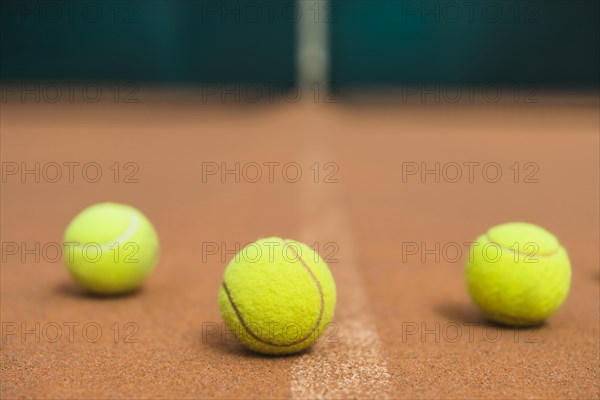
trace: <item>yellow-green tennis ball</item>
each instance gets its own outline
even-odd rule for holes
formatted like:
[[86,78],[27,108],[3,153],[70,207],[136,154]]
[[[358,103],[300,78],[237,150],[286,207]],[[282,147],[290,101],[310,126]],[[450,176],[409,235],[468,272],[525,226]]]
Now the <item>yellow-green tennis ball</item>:
[[117,294],[132,291],[142,283],[154,268],[158,258],[159,244],[157,235],[152,225],[142,213],[133,207],[115,203],[100,203],[85,209],[76,216],[66,229],[64,240],[64,257],[67,268],[74,280],[88,292],[103,294]]
[[314,343],[326,328],[333,317],[336,301],[336,289],[334,280],[327,265],[316,251],[304,244],[291,240],[273,237],[259,240],[243,248],[230,262],[225,272],[219,293],[218,300],[222,316],[227,326],[243,344],[255,351],[266,354],[283,354],[299,352]]
[[494,321],[508,325],[523,326],[539,324],[561,307],[569,291],[571,275],[570,261],[567,253],[554,235],[540,227],[532,224],[516,222],[499,225],[490,229],[472,244],[466,271],[466,281],[471,298],[488,318]]

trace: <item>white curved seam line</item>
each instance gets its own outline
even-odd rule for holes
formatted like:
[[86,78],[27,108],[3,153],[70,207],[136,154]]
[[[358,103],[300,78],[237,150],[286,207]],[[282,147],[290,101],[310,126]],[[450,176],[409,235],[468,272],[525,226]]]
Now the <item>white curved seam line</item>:
[[[109,250],[111,246],[115,245],[116,243],[121,244],[126,243],[133,236],[136,231],[138,227],[140,222],[140,218],[136,214],[132,212],[129,216],[131,220],[126,230],[119,236],[115,240],[101,244],[98,244],[101,250]],[[78,243],[73,247],[82,247],[89,244],[94,242],[90,242],[86,243]]]

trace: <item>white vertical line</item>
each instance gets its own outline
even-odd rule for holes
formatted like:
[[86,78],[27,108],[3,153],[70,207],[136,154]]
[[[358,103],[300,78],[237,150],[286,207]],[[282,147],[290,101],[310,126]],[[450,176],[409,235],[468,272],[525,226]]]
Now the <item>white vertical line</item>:
[[316,82],[321,88],[328,82],[329,66],[329,19],[331,16],[330,2],[327,0],[296,0],[301,13],[296,28],[297,43],[296,44],[296,63],[298,75],[297,79],[299,84],[303,87],[314,85]]
[[350,224],[342,208],[343,200],[334,183],[329,185],[306,183],[299,187],[303,225],[298,233],[298,239],[311,245],[316,242],[323,247],[327,241],[337,244],[339,252],[333,256],[339,263],[329,263],[336,281],[338,300],[334,319],[334,323],[338,328],[337,332],[327,331],[313,347],[311,351],[298,357],[292,366],[290,391],[292,399],[331,399],[350,398],[383,399],[392,397],[391,380],[376,328],[369,312],[367,298],[361,281],[354,249],[355,245]]

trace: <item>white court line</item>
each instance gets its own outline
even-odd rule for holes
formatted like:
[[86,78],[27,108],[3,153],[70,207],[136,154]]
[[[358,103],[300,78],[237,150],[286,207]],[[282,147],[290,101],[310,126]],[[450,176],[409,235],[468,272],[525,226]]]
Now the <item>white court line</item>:
[[383,356],[379,338],[375,325],[370,316],[355,257],[351,230],[346,217],[340,207],[343,201],[336,192],[336,185],[308,184],[301,187],[301,200],[305,209],[303,214],[305,225],[301,227],[298,240],[311,244],[315,242],[330,241],[339,244],[339,253],[335,256],[340,262],[330,265],[336,280],[338,300],[334,322],[340,329],[331,338],[337,340],[337,343],[327,343],[321,340],[315,344],[312,351],[298,357],[292,366],[290,391],[292,399],[318,399],[363,398],[374,399],[389,398],[393,395],[386,361]]
[[328,82],[329,72],[329,29],[330,21],[333,17],[332,15],[331,3],[327,0],[297,0],[296,4],[299,10],[300,19],[296,24],[296,64],[298,73],[297,80],[302,87],[310,87],[311,85],[318,84],[322,87]]

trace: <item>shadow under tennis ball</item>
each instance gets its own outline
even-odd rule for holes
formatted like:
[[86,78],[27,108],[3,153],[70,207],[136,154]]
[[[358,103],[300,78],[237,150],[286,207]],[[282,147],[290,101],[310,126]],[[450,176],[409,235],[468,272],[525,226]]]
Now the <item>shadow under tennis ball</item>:
[[207,346],[219,352],[245,358],[260,359],[293,359],[312,352],[312,346],[297,353],[279,354],[263,354],[251,350],[242,344],[236,339],[232,338],[224,339],[219,335],[210,336],[206,338],[200,337],[202,347],[203,346]]
[[446,303],[438,305],[434,309],[435,312],[442,317],[452,322],[460,323],[473,324],[492,327],[505,330],[528,330],[534,328],[544,327],[547,323],[544,321],[536,325],[515,326],[506,324],[502,324],[488,319],[473,305],[468,303]]
[[63,296],[79,298],[85,298],[101,300],[114,300],[127,298],[131,298],[135,297],[139,295],[144,291],[143,287],[139,287],[132,291],[124,293],[114,294],[103,294],[91,293],[84,290],[78,286],[74,283],[70,282],[63,282],[54,289],[59,294]]
[[473,306],[467,303],[445,303],[434,307],[434,312],[444,318],[453,322],[484,324],[488,322],[486,318]]

